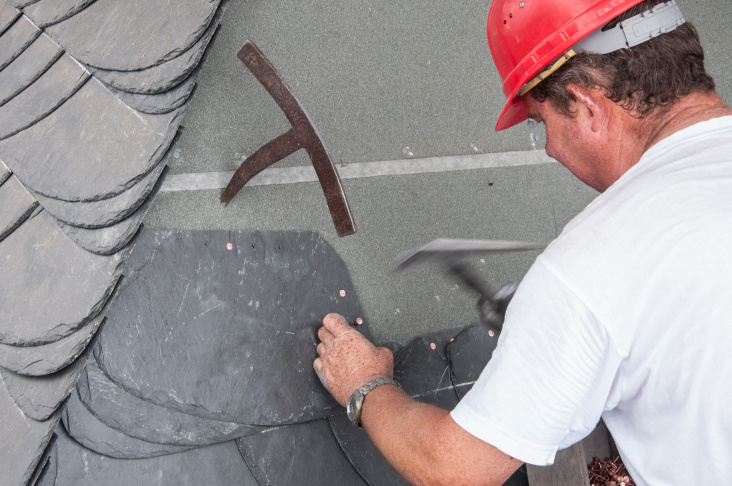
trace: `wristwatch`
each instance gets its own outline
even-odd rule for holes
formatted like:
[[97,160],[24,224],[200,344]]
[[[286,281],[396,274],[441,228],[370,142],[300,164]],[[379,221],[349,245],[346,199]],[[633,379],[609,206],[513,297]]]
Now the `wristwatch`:
[[380,377],[367,383],[353,392],[348,401],[347,406],[347,415],[354,427],[363,429],[363,427],[360,419],[365,395],[379,386],[387,384],[395,386],[401,389],[401,387],[397,382],[390,378],[386,377]]

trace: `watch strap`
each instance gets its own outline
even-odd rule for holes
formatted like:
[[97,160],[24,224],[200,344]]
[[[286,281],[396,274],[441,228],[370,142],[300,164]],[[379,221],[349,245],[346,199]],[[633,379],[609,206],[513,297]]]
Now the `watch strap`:
[[382,385],[386,385],[386,384],[395,386],[401,389],[401,387],[397,382],[390,378],[386,377],[381,377],[370,381],[361,387],[354,391],[353,395],[360,394],[361,396],[360,405],[357,410],[356,415],[352,423],[354,427],[362,429],[363,427],[360,419],[364,400],[366,395],[367,394],[374,389]]

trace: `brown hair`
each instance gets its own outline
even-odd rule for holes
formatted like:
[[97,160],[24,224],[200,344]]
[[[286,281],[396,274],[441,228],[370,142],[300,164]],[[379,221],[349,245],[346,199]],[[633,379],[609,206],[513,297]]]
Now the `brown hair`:
[[[629,49],[623,49],[604,55],[580,52],[562,67],[531,90],[530,94],[539,102],[548,100],[562,113],[569,116],[573,114],[571,107],[576,98],[565,89],[571,84],[589,87],[599,87],[605,91],[605,96],[638,118],[646,117],[657,109],[669,106],[680,98],[695,92],[708,93],[715,90],[715,84],[704,68],[704,53],[695,27],[687,22],[676,29]],[[650,9],[667,0],[645,0],[606,25],[603,29],[609,29],[626,19]]]

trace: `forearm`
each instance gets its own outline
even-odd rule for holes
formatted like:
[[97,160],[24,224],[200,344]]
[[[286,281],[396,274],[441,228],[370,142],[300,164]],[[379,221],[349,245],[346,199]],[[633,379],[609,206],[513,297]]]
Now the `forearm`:
[[400,390],[392,386],[384,385],[370,392],[364,403],[362,422],[372,441],[397,471],[413,484],[490,484],[501,485],[521,463],[469,434],[454,423],[448,411],[416,401]]

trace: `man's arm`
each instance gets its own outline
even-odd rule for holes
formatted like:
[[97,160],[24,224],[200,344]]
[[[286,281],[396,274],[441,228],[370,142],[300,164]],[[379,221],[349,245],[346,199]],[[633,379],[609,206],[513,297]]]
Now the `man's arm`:
[[[401,475],[416,484],[477,484],[502,485],[522,463],[470,434],[456,424],[445,410],[415,401],[401,390],[393,386],[382,385],[368,393],[364,401],[361,418],[364,427],[376,446]],[[375,347],[359,333],[353,329],[338,314],[330,314],[323,319],[324,326],[318,332],[321,342],[317,348],[319,356],[314,363],[315,371],[337,401],[344,406],[353,391],[373,379],[384,376],[393,377],[393,357],[388,349]]]

